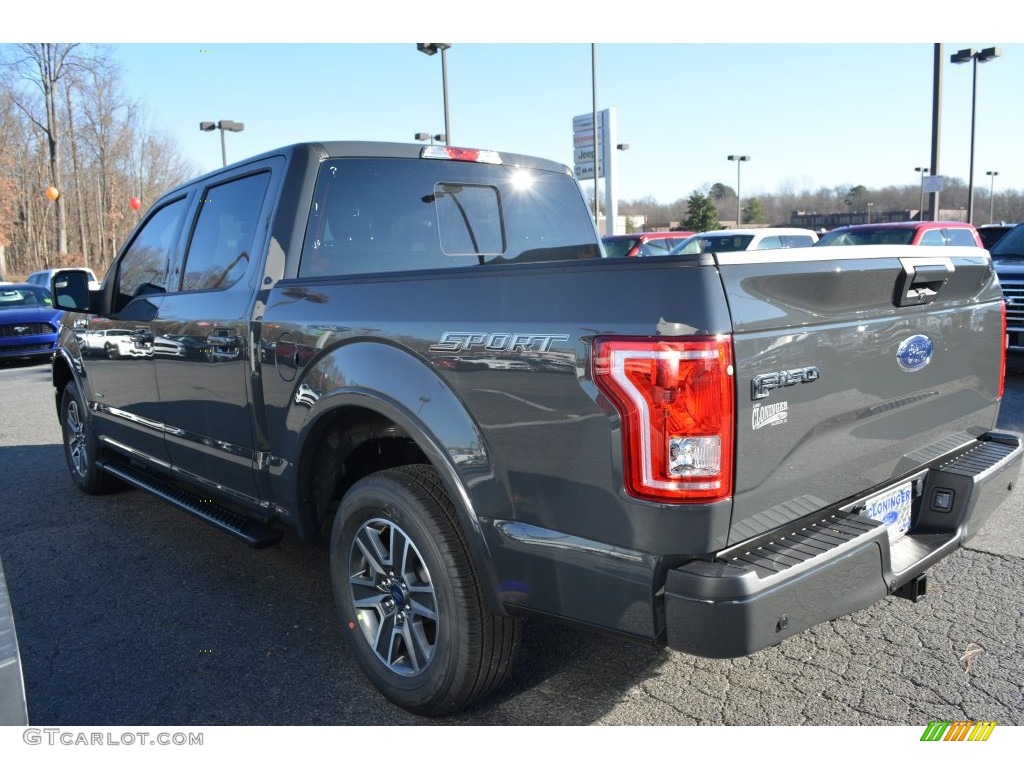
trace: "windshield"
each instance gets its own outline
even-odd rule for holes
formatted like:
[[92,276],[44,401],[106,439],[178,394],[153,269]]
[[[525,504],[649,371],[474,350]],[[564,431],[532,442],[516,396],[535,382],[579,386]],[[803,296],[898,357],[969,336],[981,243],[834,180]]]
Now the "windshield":
[[606,255],[610,258],[625,258],[631,249],[639,243],[639,238],[616,238],[603,238],[602,241]]
[[38,287],[25,285],[16,288],[0,287],[0,309],[15,307],[51,307],[52,303],[49,291]]
[[979,227],[977,231],[982,241],[983,247],[990,249],[1006,234],[1013,229],[1011,227],[1005,227],[996,226],[992,227]]
[[995,261],[1017,261],[1024,260],[1024,223],[1016,227],[1000,239],[990,250],[991,257]]
[[685,240],[670,251],[670,255],[695,255],[710,252],[720,253],[746,250],[753,239],[753,235],[745,234],[723,234],[699,234]]
[[914,229],[879,228],[877,229],[839,230],[827,233],[818,240],[817,245],[825,246],[830,245],[909,245],[913,243]]

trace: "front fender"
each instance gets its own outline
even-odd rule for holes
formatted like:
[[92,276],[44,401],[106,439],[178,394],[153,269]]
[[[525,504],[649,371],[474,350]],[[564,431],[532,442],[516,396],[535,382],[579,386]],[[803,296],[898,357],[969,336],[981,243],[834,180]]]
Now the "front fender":
[[[91,402],[91,391],[86,388],[86,370],[81,355],[81,351],[72,330],[66,326],[62,325],[60,332],[58,344],[51,366],[51,379],[55,389],[55,406],[59,416],[61,396],[64,388],[69,381],[74,381],[87,403]],[[91,419],[91,414],[87,408],[86,418]]]

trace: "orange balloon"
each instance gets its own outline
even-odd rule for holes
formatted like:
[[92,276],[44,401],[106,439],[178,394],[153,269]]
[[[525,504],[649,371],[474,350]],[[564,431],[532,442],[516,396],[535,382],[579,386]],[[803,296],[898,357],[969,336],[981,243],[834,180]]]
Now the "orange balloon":
[[141,200],[136,196],[131,197],[129,202],[130,206],[134,211],[138,211],[141,206]]
[[51,186],[46,189],[46,195],[51,201],[55,201],[59,196],[59,190],[55,187]]

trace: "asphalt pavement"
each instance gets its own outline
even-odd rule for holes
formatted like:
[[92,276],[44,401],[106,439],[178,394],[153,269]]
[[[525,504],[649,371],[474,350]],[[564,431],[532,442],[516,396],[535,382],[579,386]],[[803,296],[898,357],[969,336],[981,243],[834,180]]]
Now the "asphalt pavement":
[[[64,462],[48,365],[0,367],[0,466],[4,475],[0,497],[0,554],[7,577],[22,654],[31,724],[40,726],[369,725],[422,724],[426,722],[391,705],[368,684],[343,645],[332,602],[325,545],[308,545],[287,532],[281,545],[257,552],[141,492],[126,490],[104,497],[88,497],[75,490]],[[916,604],[890,597],[864,611],[824,624],[746,659],[708,660],[537,622],[528,623],[522,653],[508,684],[481,708],[443,723],[489,725],[924,725],[935,719],[1024,724],[1024,599],[1024,502],[1019,489],[965,548],[930,570],[928,598]],[[1012,374],[999,421],[1001,428],[1024,432],[1024,375]]]

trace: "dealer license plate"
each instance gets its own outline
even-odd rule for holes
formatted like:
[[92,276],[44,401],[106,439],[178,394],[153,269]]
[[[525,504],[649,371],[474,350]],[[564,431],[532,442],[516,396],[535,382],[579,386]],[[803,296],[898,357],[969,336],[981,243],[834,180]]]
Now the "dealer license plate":
[[881,493],[866,500],[862,514],[874,520],[884,523],[888,529],[890,542],[894,541],[905,534],[909,528],[911,520],[911,511],[913,495],[911,482],[907,482]]

